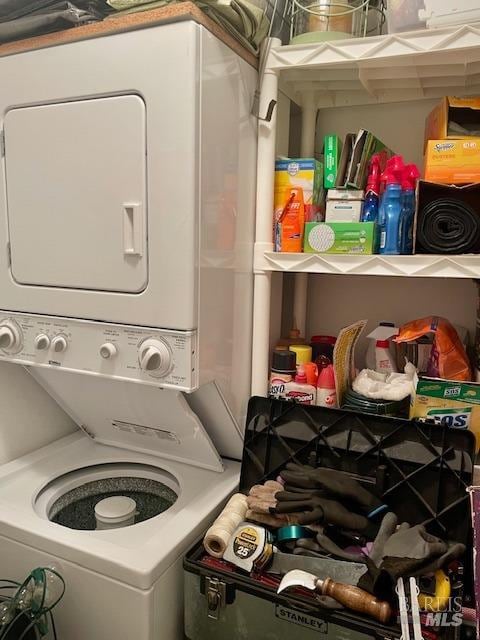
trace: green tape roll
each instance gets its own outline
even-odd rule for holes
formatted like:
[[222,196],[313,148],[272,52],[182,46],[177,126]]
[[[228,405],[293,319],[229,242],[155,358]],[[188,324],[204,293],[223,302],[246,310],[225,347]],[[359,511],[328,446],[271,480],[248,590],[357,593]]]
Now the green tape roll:
[[280,528],[277,533],[276,539],[278,543],[283,543],[294,542],[301,538],[310,538],[314,536],[314,532],[310,530],[305,527],[298,525],[288,525]]

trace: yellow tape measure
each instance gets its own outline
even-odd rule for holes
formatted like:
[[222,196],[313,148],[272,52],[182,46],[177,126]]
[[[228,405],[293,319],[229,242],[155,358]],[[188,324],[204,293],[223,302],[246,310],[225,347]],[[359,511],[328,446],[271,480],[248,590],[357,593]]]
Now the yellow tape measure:
[[265,528],[244,522],[239,525],[231,537],[226,550],[222,559],[229,561],[245,571],[260,570],[266,566],[273,554],[272,536]]

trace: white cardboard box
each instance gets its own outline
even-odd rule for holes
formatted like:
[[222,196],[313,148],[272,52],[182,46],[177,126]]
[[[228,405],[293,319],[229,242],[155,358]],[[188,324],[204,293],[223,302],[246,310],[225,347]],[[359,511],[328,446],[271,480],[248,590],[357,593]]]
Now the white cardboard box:
[[326,212],[325,222],[360,222],[363,205],[363,200],[364,192],[361,190],[331,189],[327,191]]

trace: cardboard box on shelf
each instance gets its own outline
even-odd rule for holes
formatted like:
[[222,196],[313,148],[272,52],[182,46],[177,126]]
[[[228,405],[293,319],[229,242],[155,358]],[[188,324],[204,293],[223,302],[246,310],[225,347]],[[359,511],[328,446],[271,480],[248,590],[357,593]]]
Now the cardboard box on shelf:
[[381,172],[384,170],[387,160],[393,153],[384,143],[377,138],[369,131],[361,128],[357,134],[346,134],[344,143],[338,166],[338,171],[335,186],[338,188],[343,188],[364,189],[367,181],[368,165],[372,155],[379,154]]
[[445,96],[430,113],[427,117],[425,125],[425,147],[429,140],[454,139],[465,139],[471,137],[476,137],[480,135],[480,96],[468,97],[462,98],[451,96]]
[[273,232],[275,251],[280,251],[284,250],[281,245],[281,235],[278,223],[291,196],[293,191],[297,189],[301,191],[303,204],[303,216],[305,220],[323,220],[325,211],[323,180],[323,163],[313,158],[300,158],[296,159],[281,159],[276,161],[275,166],[274,199]]
[[369,255],[374,253],[375,227],[375,223],[345,222],[337,223],[307,223],[305,227],[304,244],[304,253],[310,253],[345,254]]
[[340,159],[341,147],[341,142],[339,136],[334,134],[329,134],[324,137],[324,186],[326,190],[335,187]]
[[361,216],[364,198],[364,190],[339,189],[328,189],[327,195],[325,222],[359,222]]
[[313,158],[299,158],[297,159],[285,159],[277,160],[275,164],[275,175],[274,200],[275,212],[281,213],[286,202],[286,194],[289,189],[300,188],[303,190],[303,194],[305,210],[305,216],[307,220],[315,220],[319,215],[323,219],[324,207],[323,170],[323,163]]
[[455,140],[442,140],[436,139],[428,141],[425,156],[425,180],[446,184],[468,184],[480,182],[480,137],[471,137],[467,139]]
[[480,384],[472,382],[463,382],[446,380],[437,378],[419,377],[416,386],[416,394],[411,398],[410,419],[418,418],[436,422],[460,429],[470,429],[475,435],[477,439],[477,449],[480,445]]

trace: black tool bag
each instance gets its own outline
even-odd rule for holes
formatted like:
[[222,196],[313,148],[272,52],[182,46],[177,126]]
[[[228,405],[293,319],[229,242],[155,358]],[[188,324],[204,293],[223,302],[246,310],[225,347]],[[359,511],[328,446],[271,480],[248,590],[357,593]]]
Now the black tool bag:
[[[363,482],[397,514],[400,522],[425,525],[429,532],[443,538],[465,543],[468,550],[463,559],[463,581],[457,580],[451,597],[463,597],[464,606],[472,606],[471,520],[467,488],[472,482],[475,451],[475,438],[472,432],[422,423],[313,406],[303,406],[254,396],[249,405],[240,483],[240,489],[246,493],[252,485],[276,478],[287,462],[293,461],[340,470]],[[331,640],[363,640],[374,637],[392,640],[402,636],[396,615],[388,626],[347,610],[332,611],[320,608],[311,595],[276,594],[276,584],[269,584],[267,577],[254,578],[226,563],[210,561],[200,541],[187,555],[184,562],[185,590],[185,632],[188,640],[292,640],[315,640],[322,636]],[[438,637],[456,638],[459,628],[448,628],[448,619],[444,618]]]

